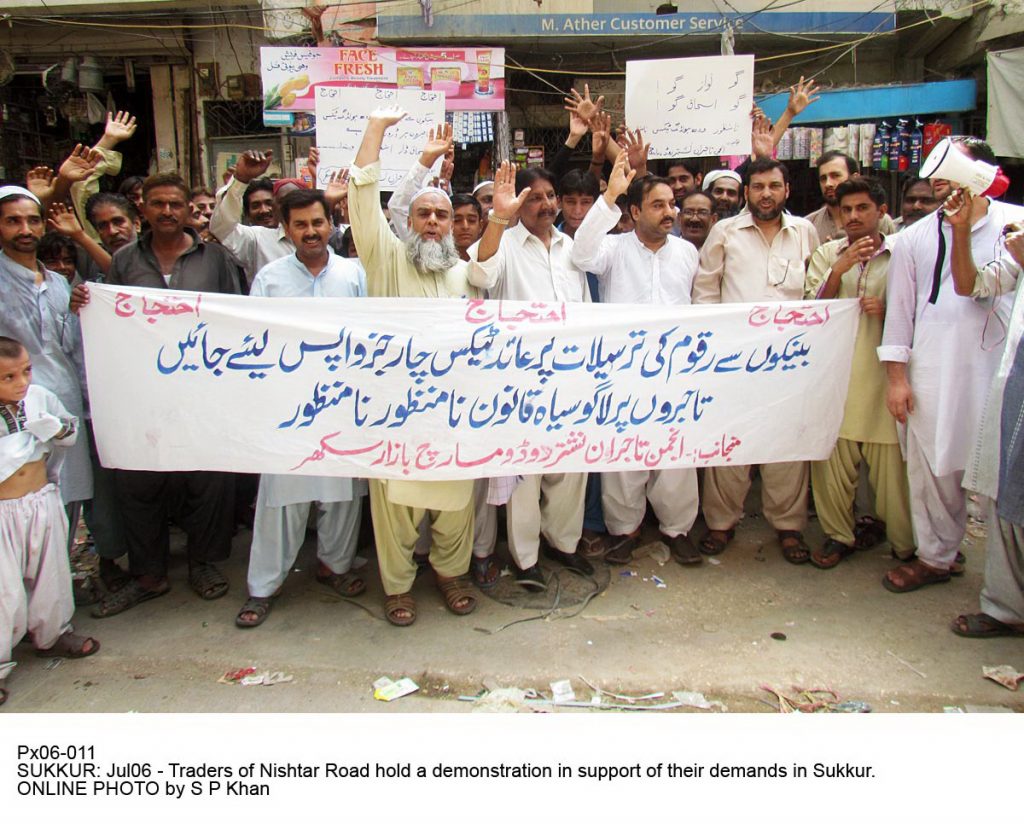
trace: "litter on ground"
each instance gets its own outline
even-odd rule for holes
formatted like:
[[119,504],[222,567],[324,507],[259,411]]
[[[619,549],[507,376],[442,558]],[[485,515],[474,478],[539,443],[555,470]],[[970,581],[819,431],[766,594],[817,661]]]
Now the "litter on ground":
[[377,700],[387,702],[403,697],[419,690],[419,686],[407,676],[395,681],[383,675],[373,683],[374,692],[373,697]]

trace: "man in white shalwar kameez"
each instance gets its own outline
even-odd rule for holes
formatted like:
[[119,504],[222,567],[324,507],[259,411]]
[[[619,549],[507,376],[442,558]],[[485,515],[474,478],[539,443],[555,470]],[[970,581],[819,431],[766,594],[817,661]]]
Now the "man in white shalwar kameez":
[[[603,303],[689,305],[699,258],[695,245],[671,234],[677,212],[669,180],[650,176],[634,181],[635,172],[629,170],[625,152],[620,152],[605,190],[576,231],[571,260],[579,268],[597,275]],[[699,502],[696,468],[603,473],[602,480],[602,508],[609,535],[605,561],[617,564],[628,563],[637,544],[648,498],[657,516],[662,538],[679,564],[699,565],[703,558],[688,536],[698,514]],[[636,227],[634,232],[615,235],[606,234],[616,226],[621,215],[615,200],[626,193],[628,207]]]
[[16,663],[12,660],[13,647],[28,633],[39,656],[85,657],[99,651],[98,641],[73,634],[70,622],[74,611],[71,576],[66,553],[68,524],[56,484],[65,450],[76,442],[79,421],[67,411],[53,392],[32,383],[32,363],[28,352],[18,341],[0,336],[0,705],[7,700],[6,680]]
[[[262,624],[304,541],[310,506],[317,504],[318,580],[346,598],[365,592],[365,580],[352,570],[359,530],[362,496],[365,492],[365,482],[342,477],[264,474],[260,477],[247,581],[249,597],[236,618],[236,625],[245,629]],[[301,190],[284,195],[280,203],[282,224],[297,252],[267,264],[256,276],[249,292],[252,297],[363,297],[366,293],[364,272],[350,260],[335,255],[328,244],[332,228],[327,202],[319,191]]]
[[[967,526],[967,499],[963,484],[971,446],[999,359],[999,333],[1009,315],[1011,297],[1003,296],[980,302],[967,301],[956,294],[951,276],[952,231],[941,209],[903,231],[891,259],[887,290],[886,322],[878,357],[886,366],[889,385],[887,403],[890,411],[905,428],[905,445],[910,491],[911,514],[917,547],[917,558],[890,571],[882,580],[886,588],[898,594],[948,580]],[[998,255],[1001,229],[1008,223],[1024,219],[1024,208],[977,196],[970,207],[970,243],[974,261],[981,267]],[[959,144],[973,159],[994,160],[990,149],[978,140]]]

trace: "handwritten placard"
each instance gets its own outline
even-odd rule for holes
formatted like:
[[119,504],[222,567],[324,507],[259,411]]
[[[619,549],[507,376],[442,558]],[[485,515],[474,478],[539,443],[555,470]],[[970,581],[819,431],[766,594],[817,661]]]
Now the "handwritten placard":
[[652,147],[650,157],[656,159],[750,154],[751,125],[750,114],[753,104],[754,55],[727,56],[628,61],[626,71],[626,122],[632,128],[643,128]]
[[567,471],[599,471],[825,459],[835,443],[844,406],[859,312],[857,300],[677,307],[381,298],[332,299],[272,299],[93,285],[82,319],[93,422],[101,458],[107,467],[160,470],[193,469],[419,479],[452,479]]
[[430,129],[444,123],[444,95],[439,92],[415,90],[361,88],[321,87],[316,92],[317,141],[321,159],[317,174],[319,187],[324,188],[334,171],[351,166],[363,136],[370,113],[377,107],[398,106],[408,113],[405,118],[386,132],[381,151],[381,190],[392,191],[417,161],[427,140]]

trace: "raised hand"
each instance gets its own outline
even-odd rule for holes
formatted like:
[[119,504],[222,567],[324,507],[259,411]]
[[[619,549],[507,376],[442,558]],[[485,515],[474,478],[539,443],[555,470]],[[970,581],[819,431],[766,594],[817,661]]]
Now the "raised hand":
[[73,238],[82,234],[83,230],[82,226],[73,210],[69,209],[62,203],[54,203],[49,208],[47,221],[50,228],[65,236]]
[[876,251],[875,243],[870,236],[865,236],[849,244],[845,250],[839,256],[832,267],[833,272],[843,274],[859,263],[867,263]]
[[604,96],[600,96],[596,102],[592,100],[590,95],[589,84],[584,84],[584,94],[582,95],[574,88],[571,89],[571,96],[563,98],[567,105],[564,107],[567,111],[574,112],[586,123],[590,121],[602,108],[604,100]]
[[753,118],[751,137],[751,153],[754,158],[766,157],[771,158],[774,147],[774,143],[772,135],[772,123],[763,113]]
[[327,185],[324,190],[324,196],[328,203],[332,209],[347,196],[349,187],[349,169],[339,169],[328,178]]
[[651,145],[643,140],[642,129],[631,130],[624,129],[620,144],[627,154],[629,166],[639,174],[645,174]]
[[589,125],[592,135],[592,159],[595,164],[603,165],[607,148],[611,138],[611,115],[599,112],[591,120]]
[[399,107],[395,106],[386,106],[376,108],[369,114],[369,123],[381,126],[386,129],[396,124],[406,117],[407,113]]
[[625,194],[636,175],[636,170],[630,168],[628,153],[624,151],[619,153],[614,163],[605,194],[606,201],[613,204],[619,196]]
[[515,217],[531,192],[531,187],[526,187],[517,197],[515,191],[515,183],[516,169],[507,161],[503,161],[495,174],[494,183],[492,208],[494,215],[500,219],[510,220]]
[[588,122],[575,111],[570,110],[569,119],[569,142],[573,145],[577,144],[587,132],[589,128]]
[[787,104],[787,109],[794,116],[798,115],[812,103],[819,99],[818,88],[814,80],[810,79],[806,80],[801,76],[799,82],[795,85],[790,87],[790,95]]
[[451,124],[445,123],[430,129],[427,141],[422,151],[420,162],[427,168],[431,168],[438,158],[446,155],[453,150],[453,129]]
[[120,111],[115,114],[108,112],[104,135],[107,143],[111,146],[129,139],[133,136],[137,128],[136,118],[125,111]]
[[85,147],[81,144],[77,144],[68,157],[59,168],[58,177],[71,183],[83,181],[89,176],[102,158],[101,153],[94,148]]
[[52,199],[54,193],[55,183],[54,172],[50,167],[44,166],[38,166],[29,170],[26,176],[26,188],[31,192],[44,204],[48,202]]
[[237,158],[234,174],[235,179],[242,183],[247,183],[266,174],[272,161],[273,151],[261,152],[254,150],[248,150]]
[[312,146],[309,150],[307,157],[307,170],[311,176],[315,186],[317,178],[317,171],[320,161],[320,155],[318,147]]

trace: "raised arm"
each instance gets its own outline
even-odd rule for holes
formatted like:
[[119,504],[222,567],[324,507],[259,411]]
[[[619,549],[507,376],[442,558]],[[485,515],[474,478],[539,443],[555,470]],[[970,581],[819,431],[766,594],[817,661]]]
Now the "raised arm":
[[413,196],[425,185],[424,181],[429,175],[438,158],[446,155],[452,147],[452,125],[445,123],[430,130],[427,141],[417,163],[409,172],[393,193],[388,203],[393,225],[402,241],[407,238],[409,231],[408,224],[409,210]]
[[819,99],[818,89],[813,79],[805,80],[802,75],[796,85],[790,87],[790,93],[786,108],[772,129],[771,134],[773,146],[777,146],[793,119],[811,104]]
[[69,209],[63,203],[53,203],[48,212],[48,224],[52,229],[69,238],[78,245],[81,246],[104,274],[109,272],[112,256],[95,240],[86,233],[74,211]]

